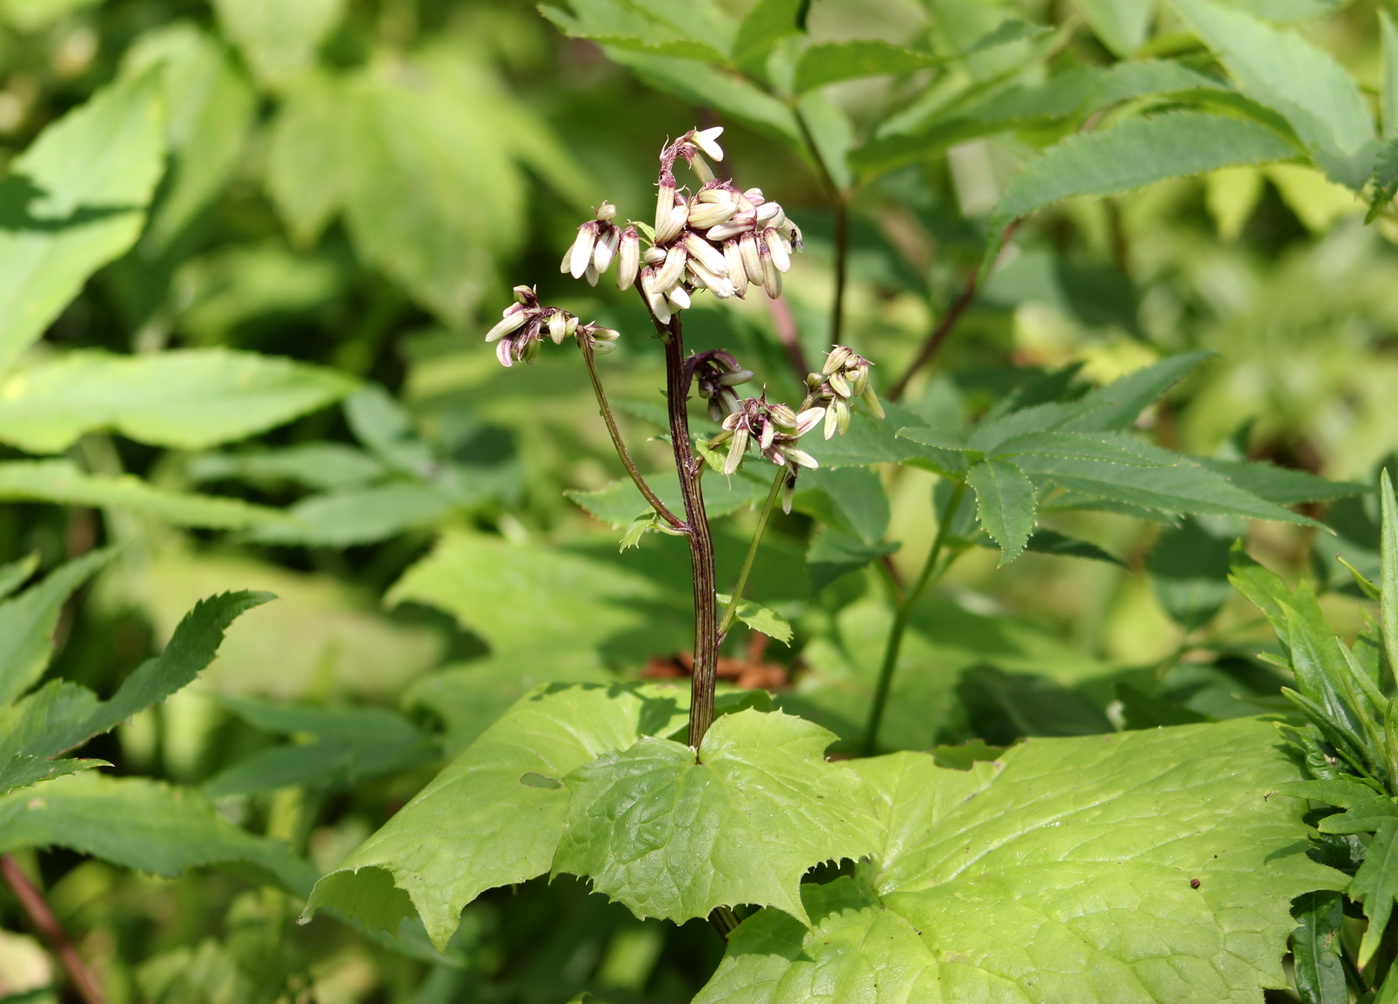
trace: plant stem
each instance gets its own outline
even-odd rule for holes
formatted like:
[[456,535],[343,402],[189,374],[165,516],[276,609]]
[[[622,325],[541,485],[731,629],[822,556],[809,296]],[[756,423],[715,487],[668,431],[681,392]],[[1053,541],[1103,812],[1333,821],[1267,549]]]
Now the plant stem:
[[[970,273],[961,291],[931,332],[918,352],[901,377],[886,395],[889,400],[896,401],[900,400],[913,376],[936,355],[956,324],[977,295],[983,278],[978,264]],[[1016,220],[1007,226],[1001,239],[1002,246],[1008,243],[1020,221]]]
[[906,592],[896,611],[895,619],[888,637],[877,683],[865,730],[862,756],[872,756],[877,748],[877,738],[903,639],[914,607],[927,587],[945,570],[945,566],[938,568],[950,528],[955,518],[966,489],[964,484],[958,483],[955,487],[939,522],[937,532],[925,563],[916,581]]
[[774,506],[779,496],[788,473],[787,468],[781,467],[777,472],[768,495],[760,512],[757,525],[732,592],[730,600],[723,619],[718,628],[718,639],[720,644],[725,637],[734,620],[762,538]]
[[[831,312],[830,342],[839,344],[843,329],[843,310],[848,265],[849,229],[848,193],[841,189],[820,151],[813,134],[797,104],[793,103],[791,107],[798,128],[823,181],[829,190],[834,212],[834,291]],[[804,378],[805,372],[800,372],[797,378]]]
[[55,953],[67,972],[77,994],[87,1004],[107,1004],[107,1000],[95,977],[67,936],[58,920],[39,891],[20,868],[11,855],[0,856],[0,874],[13,893],[35,928]]
[[603,419],[618,455],[633,482],[658,515],[676,529],[687,531],[686,523],[674,514],[658,497],[643,478],[631,457],[618,428],[596,368],[593,346],[581,337],[578,341]]
[[665,346],[669,421],[675,464],[684,501],[692,566],[695,619],[694,660],[688,742],[697,751],[713,719],[718,641],[716,606],[716,579],[714,549],[700,482],[700,470],[691,446],[687,412],[689,377],[686,373],[681,322],[677,316],[660,328]]

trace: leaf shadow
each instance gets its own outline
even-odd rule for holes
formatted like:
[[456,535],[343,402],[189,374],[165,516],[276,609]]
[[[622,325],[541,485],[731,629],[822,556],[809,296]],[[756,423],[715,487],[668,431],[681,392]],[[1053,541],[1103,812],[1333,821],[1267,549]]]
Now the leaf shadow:
[[24,173],[13,173],[0,181],[0,231],[17,232],[55,233],[76,228],[98,221],[139,211],[142,207],[134,204],[122,205],[79,205],[63,216],[41,216],[33,212],[34,205],[50,194]]

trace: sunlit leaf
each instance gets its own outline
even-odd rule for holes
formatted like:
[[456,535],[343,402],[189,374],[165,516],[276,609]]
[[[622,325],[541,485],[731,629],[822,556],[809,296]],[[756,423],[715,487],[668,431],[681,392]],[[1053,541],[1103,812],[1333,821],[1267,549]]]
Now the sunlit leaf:
[[0,183],[0,373],[8,369],[69,303],[92,273],[130,248],[144,224],[145,212],[164,167],[165,131],[159,74],[150,73],[109,87],[87,103],[47,128],[27,151],[9,163],[8,175]]

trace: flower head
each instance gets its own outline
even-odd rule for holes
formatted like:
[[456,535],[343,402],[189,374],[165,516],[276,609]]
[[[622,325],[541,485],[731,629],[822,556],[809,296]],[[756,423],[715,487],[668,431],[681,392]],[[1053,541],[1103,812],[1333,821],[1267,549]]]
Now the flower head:
[[594,324],[580,325],[576,316],[562,309],[540,305],[535,288],[521,285],[514,287],[515,302],[503,311],[501,320],[492,327],[485,337],[486,343],[496,343],[497,359],[507,368],[518,362],[533,363],[546,337],[555,344],[561,344],[567,337],[573,337],[582,345],[588,346],[595,354],[606,354],[614,349],[618,332]]
[[756,443],[762,456],[778,466],[818,467],[818,462],[795,445],[798,439],[821,421],[825,410],[820,407],[809,408],[799,413],[784,405],[768,403],[764,398],[749,398],[740,402],[738,409],[724,419],[723,428],[732,435],[724,470],[725,475],[736,471],[750,443]]
[[849,424],[851,402],[856,398],[862,399],[875,418],[884,419],[884,411],[869,381],[869,367],[873,364],[846,346],[836,344],[828,354],[820,372],[809,374],[807,378],[808,394],[807,403],[825,406],[824,438],[828,440],[838,433],[843,435]]
[[741,367],[732,354],[719,350],[713,350],[691,356],[688,362],[699,395],[708,402],[708,413],[715,422],[723,422],[726,417],[739,409],[741,401],[734,388],[752,379],[754,373]]

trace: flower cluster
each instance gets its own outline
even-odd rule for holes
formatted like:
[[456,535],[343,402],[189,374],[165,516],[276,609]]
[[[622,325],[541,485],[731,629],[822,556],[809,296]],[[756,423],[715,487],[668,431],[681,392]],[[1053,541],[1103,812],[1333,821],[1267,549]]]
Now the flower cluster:
[[486,343],[496,343],[497,357],[503,366],[510,367],[516,362],[533,363],[546,335],[557,345],[569,337],[573,337],[582,345],[589,345],[595,354],[606,354],[614,349],[619,332],[593,324],[581,325],[576,316],[562,309],[540,305],[534,287],[520,285],[513,288],[515,302],[502,312],[502,318],[486,335]]
[[[717,142],[721,127],[700,131],[690,130],[662,151],[654,227],[649,229],[649,247],[642,250],[642,237],[635,224],[622,229],[614,225],[615,209],[604,202],[595,219],[582,225],[561,264],[562,271],[594,284],[615,260],[618,265],[618,287],[623,290],[638,284],[655,318],[662,323],[691,304],[691,293],[707,288],[719,298],[744,297],[751,285],[761,287],[771,299],[780,296],[783,274],[791,267],[791,254],[801,248],[800,232],[777,203],[766,199],[758,187],[740,191],[730,182],[716,180],[704,154],[720,162],[724,154]],[[692,194],[677,187],[672,165],[683,157],[703,184]]]
[[825,408],[823,436],[827,441],[837,433],[843,435],[848,427],[851,412],[850,405],[855,398],[861,398],[874,416],[879,419],[884,418],[884,411],[869,381],[869,368],[872,364],[847,346],[837,345],[829,353],[820,373],[812,373],[807,376],[808,397],[803,407],[821,406]]
[[762,456],[779,466],[794,465],[815,468],[819,462],[795,445],[798,439],[821,421],[825,409],[817,407],[797,413],[784,404],[767,402],[765,395],[760,398],[748,398],[742,401],[736,411],[726,417],[722,424],[731,441],[724,469],[724,474],[731,475],[736,471],[750,442],[756,444]]
[[739,409],[741,400],[734,388],[753,379],[752,371],[743,369],[732,355],[722,350],[713,350],[689,356],[687,367],[700,396],[708,402],[708,412],[713,421],[722,423],[725,418]]

